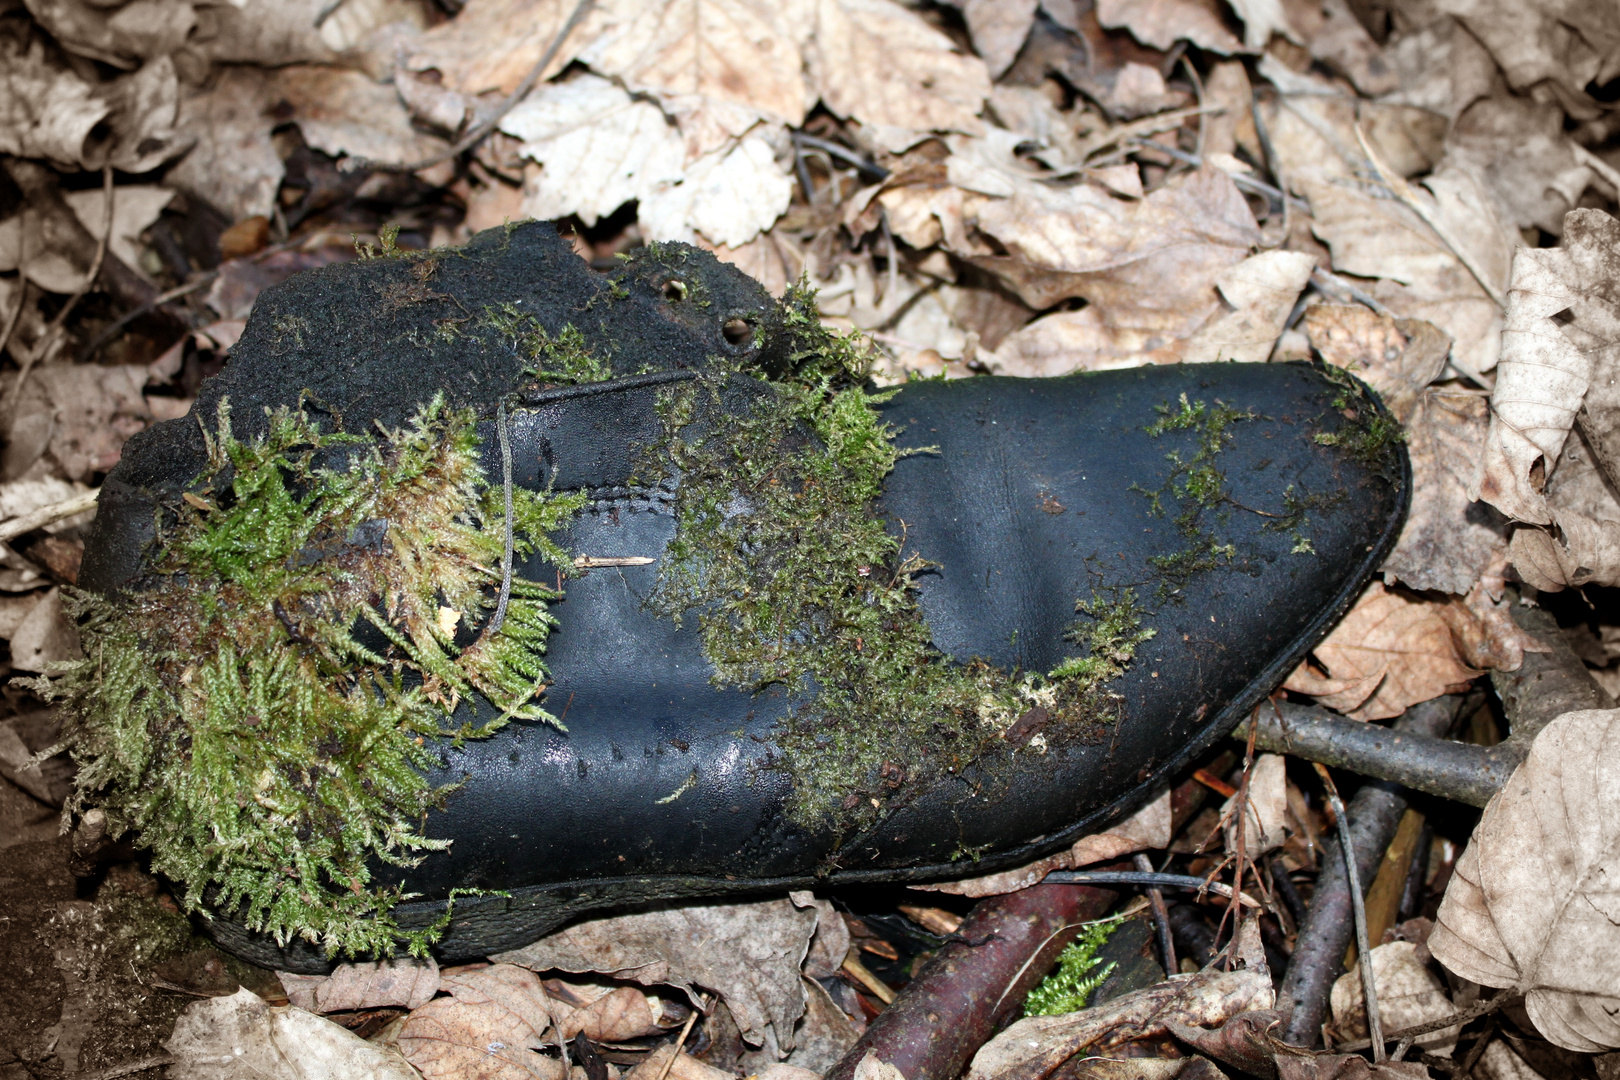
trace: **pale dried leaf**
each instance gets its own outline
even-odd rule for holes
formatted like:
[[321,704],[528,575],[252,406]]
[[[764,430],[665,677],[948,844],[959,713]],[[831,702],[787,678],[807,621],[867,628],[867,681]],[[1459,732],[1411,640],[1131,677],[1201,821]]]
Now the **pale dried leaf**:
[[1074,372],[1139,366],[1145,362],[1145,352],[1161,345],[1165,335],[1148,330],[1111,327],[1104,322],[1099,309],[1089,306],[1076,311],[1062,311],[1037,319],[1008,337],[986,361],[992,373],[1020,377],[1052,377]]
[[992,78],[999,78],[1013,63],[1028,36],[1040,0],[967,0],[962,6],[964,18],[968,26],[975,50],[984,61]]
[[932,891],[977,898],[1014,892],[1037,884],[1053,871],[1074,869],[1144,850],[1156,850],[1168,847],[1171,837],[1171,811],[1168,790],[1129,817],[1101,832],[1082,837],[1068,849],[1014,869],[958,881],[912,886],[920,891]]
[[1594,175],[1590,166],[1577,158],[1575,143],[1564,133],[1565,113],[1557,104],[1537,102],[1502,93],[1474,102],[1457,120],[1447,139],[1449,153],[1474,165],[1508,221],[1517,227],[1537,226],[1555,236],[1562,234],[1564,214],[1579,203]]
[[868,1050],[857,1064],[854,1073],[854,1080],[905,1080],[904,1076],[897,1067],[880,1059],[874,1051]]
[[1233,11],[1244,24],[1244,45],[1247,51],[1263,52],[1273,34],[1279,34],[1297,43],[1303,43],[1300,36],[1290,23],[1281,0],[1227,0]]
[[806,269],[802,252],[791,243],[779,240],[767,230],[741,246],[714,245],[713,252],[720,261],[733,265],[757,280],[774,296],[780,298],[790,284],[797,282]]
[[398,1036],[398,1044],[405,1057],[427,1080],[530,1080],[567,1080],[563,1062],[533,1052],[545,1045],[544,1034],[551,1023],[547,994],[535,973],[515,965],[498,963],[491,967],[443,976],[441,987],[453,996],[433,1000],[411,1012]]
[[1356,1054],[1341,1055],[1325,1053],[1312,1056],[1281,1054],[1276,1059],[1278,1080],[1431,1080],[1430,1070],[1423,1063],[1389,1060],[1375,1064]]
[[[385,35],[389,24],[403,22],[413,28],[427,25],[420,0],[350,0],[334,9],[329,0],[277,0],[273,2],[227,3],[210,6],[212,35],[191,45],[203,56],[218,63],[262,66],[268,68],[305,63],[335,64],[340,61],[365,66],[375,78],[391,72],[398,41]],[[364,40],[374,30],[386,31],[376,41]],[[374,45],[379,55],[366,55],[366,46]]]
[[1220,361],[1263,362],[1269,358],[1295,303],[1317,263],[1314,255],[1291,251],[1270,251],[1256,254],[1216,276],[1215,284],[1226,306],[1189,337],[1152,354],[1155,361],[1196,363]]
[[600,23],[593,40],[580,51],[579,58],[598,72],[619,78],[628,89],[666,96],[690,96],[738,105],[794,126],[800,124],[812,99],[802,73],[803,64],[795,31],[781,5],[765,0],[665,0],[653,6],[641,0],[613,0],[600,4]]
[[174,1080],[308,1080],[317,1076],[331,1080],[415,1080],[415,1074],[395,1052],[374,1046],[337,1024],[295,1007],[271,1007],[249,990],[242,989],[229,996],[193,1001],[180,1015],[164,1046],[176,1059],[166,1074]]
[[1620,873],[1620,761],[1612,751],[1620,732],[1620,710],[1566,712],[1538,734],[1526,759],[1487,807],[1447,889],[1427,948],[1453,972],[1490,987],[1512,986],[1526,994],[1525,1007],[1540,1034],[1560,1046],[1590,1054],[1620,1047],[1620,1002],[1611,973],[1620,968],[1620,896],[1614,885]]
[[[112,225],[108,246],[109,251],[133,270],[139,267],[144,246],[140,235],[157,220],[163,210],[173,199],[175,191],[156,185],[120,185],[114,189]],[[91,235],[99,237],[105,231],[107,202],[104,193],[99,190],[64,191],[64,199]]]
[[[1250,861],[1283,845],[1289,834],[1286,773],[1286,758],[1276,754],[1263,754],[1256,758],[1248,779],[1247,804],[1244,819],[1243,857]],[[1236,802],[1239,796],[1234,795],[1222,806],[1227,852],[1236,853],[1238,848]]]
[[1318,669],[1309,660],[1301,664],[1284,684],[1287,689],[1316,696],[1329,706],[1360,720],[1385,719],[1401,715],[1408,706],[1439,696],[1480,674],[1460,660],[1450,631],[1435,602],[1412,598],[1374,581],[1324,641],[1312,651],[1322,668]]
[[[400,65],[409,72],[439,71],[444,86],[470,101],[485,93],[509,94],[515,90],[553,42],[575,7],[575,0],[469,0],[456,17],[418,36]],[[548,80],[566,68],[593,38],[605,19],[597,12],[574,30],[541,77]]]
[[776,1080],[813,1080],[829,1071],[854,1045],[862,1030],[835,1002],[819,982],[806,976],[803,983],[808,1007],[795,1033],[796,1044],[787,1063],[769,1065],[758,1073],[759,1080],[769,1080],[773,1069],[790,1069],[809,1070],[811,1076],[797,1076],[775,1073]]
[[1204,143],[1206,156],[1211,159],[1221,155],[1231,156],[1242,146],[1257,161],[1261,152],[1253,120],[1252,89],[1246,69],[1241,61],[1234,60],[1214,64],[1205,79],[1205,104],[1222,111],[1204,116],[1205,130]]
[[989,1080],[993,1078],[1044,1076],[1076,1053],[1161,1034],[1169,1021],[1196,1027],[1214,1025],[1250,1008],[1268,1009],[1276,999],[1268,971],[1240,969],[1228,972],[1206,972],[1181,976],[1114,999],[1102,1005],[1066,1015],[1025,1017],[995,1036],[975,1054],[965,1080]]
[[799,973],[822,912],[816,907],[798,908],[789,898],[751,903],[662,909],[628,915],[587,920],[521,948],[491,959],[540,971],[598,972],[643,985],[668,984],[679,988],[696,1002],[697,985],[718,992],[731,1011],[746,1042],[757,1047],[771,1034],[782,1049],[793,1047],[792,1026],[806,1008]]
[[598,76],[585,74],[566,82],[547,85],[513,109],[502,122],[502,130],[524,140],[522,152],[545,167],[525,183],[524,212],[543,221],[576,213],[589,226],[630,200],[648,197],[659,184],[676,182],[682,177],[683,142],[655,105],[632,99],[623,89]]
[[1329,69],[1348,78],[1363,95],[1376,96],[1395,90],[1400,84],[1400,75],[1386,60],[1381,49],[1344,0],[1323,0],[1321,7],[1323,21],[1310,35],[1309,50],[1312,57],[1321,62]]
[[1454,18],[1442,18],[1413,32],[1391,39],[1384,54],[1399,76],[1399,88],[1385,97],[1386,101],[1421,107],[1454,121],[1470,104],[1490,93],[1497,71],[1488,51]]
[[271,213],[285,169],[269,138],[272,120],[273,75],[252,66],[233,66],[223,70],[212,85],[181,101],[179,129],[196,144],[166,175],[166,182],[219,209],[233,220]]
[[1067,297],[1080,296],[1094,304],[1108,326],[1157,331],[1169,338],[1190,334],[1220,308],[1214,284],[1222,272],[1244,260],[1260,235],[1249,207],[1225,172],[1207,167],[1176,177],[1139,202],[1124,202],[1088,184],[1061,189],[1025,183],[1013,197],[973,199],[963,215],[1005,247],[1007,255],[978,257],[974,260],[994,272],[1031,307],[1044,309]]
[[1467,491],[1483,450],[1490,411],[1486,399],[1478,394],[1435,387],[1424,390],[1406,421],[1407,445],[1413,474],[1411,507],[1396,546],[1381,569],[1388,584],[1401,582],[1418,591],[1433,590],[1455,594],[1468,593],[1493,562],[1506,554],[1505,521],[1494,508],[1472,499]]
[[814,36],[805,52],[821,100],[838,116],[854,118],[864,125],[922,131],[933,129],[976,133],[982,128],[977,117],[991,86],[988,72],[981,58],[959,52],[950,39],[892,0],[812,0]]
[[449,150],[447,142],[415,130],[405,107],[393,87],[382,85],[358,72],[329,67],[297,65],[275,71],[273,92],[291,111],[287,118],[297,122],[307,144],[334,157],[353,156],[395,164],[425,160]]
[[1097,0],[1096,17],[1103,27],[1128,29],[1141,44],[1168,51],[1179,41],[1185,41],[1221,55],[1230,55],[1243,49],[1243,45],[1226,27],[1214,9],[1199,0]]
[[664,1045],[655,1050],[624,1075],[623,1080],[658,1080],[662,1077],[668,1080],[735,1080],[733,1074],[717,1068],[695,1058],[671,1045]]
[[353,962],[336,965],[331,974],[323,976],[298,975],[282,972],[276,973],[293,1005],[316,1014],[396,1006],[415,1010],[430,1001],[440,988],[439,966],[431,959],[396,958],[387,961]]
[[[1334,269],[1357,276],[1378,279],[1372,293],[1399,315],[1431,322],[1453,338],[1452,361],[1467,372],[1485,372],[1498,363],[1501,311],[1457,255],[1414,212],[1392,198],[1374,198],[1344,184],[1306,180],[1302,185],[1312,208],[1312,231],[1332,249]],[[1485,202],[1469,205],[1459,198],[1447,215],[1487,258],[1478,261],[1488,266],[1498,263],[1506,271],[1512,244]],[[1428,182],[1448,192],[1445,208],[1452,207],[1451,193],[1438,174]]]
[[1473,1071],[1473,1075],[1481,1080],[1547,1080],[1520,1057],[1505,1039],[1498,1038],[1490,1040]]
[[110,5],[84,0],[29,0],[28,9],[42,27],[67,50],[126,70],[135,67],[138,61],[169,55],[185,44],[198,20],[191,0],[136,0],[132,3]]
[[1310,343],[1324,361],[1355,374],[1375,390],[1398,421],[1409,424],[1423,390],[1443,373],[1451,341],[1441,330],[1420,320],[1397,320],[1388,314],[1375,312],[1360,305],[1319,304],[1307,309],[1303,323]]
[[1558,81],[1576,95],[1584,92],[1588,84],[1602,73],[1609,80],[1615,76],[1615,50],[1620,47],[1620,27],[1605,6],[1574,0],[1438,0],[1437,8],[1460,19],[1490,50],[1513,88],[1521,90],[1546,80]]
[[[1374,947],[1370,952],[1381,1029],[1387,1032],[1413,1027],[1452,1015],[1457,1010],[1448,997],[1440,980],[1426,965],[1426,950],[1412,942],[1396,941]],[[1359,964],[1338,978],[1331,990],[1331,1003],[1334,1025],[1342,1042],[1367,1037],[1364,989]],[[1413,1048],[1448,1058],[1455,1047],[1461,1028],[1459,1024],[1417,1038]]]
[[638,215],[644,237],[650,241],[693,241],[698,233],[715,243],[738,248],[766,230],[785,212],[792,198],[793,180],[776,162],[776,155],[768,136],[780,131],[751,134],[732,146],[724,147],[689,164],[679,180],[655,184],[639,203]]
[[1486,445],[1471,492],[1519,520],[1549,525],[1553,519],[1544,495],[1545,479],[1557,461],[1598,362],[1606,369],[1620,363],[1620,223],[1600,211],[1573,211],[1566,220],[1564,246],[1557,249],[1523,249],[1514,258],[1501,365],[1492,396],[1492,414]]
[[553,1006],[554,1011],[558,1012],[557,1024],[565,1040],[570,1040],[583,1031],[586,1038],[594,1042],[608,1041],[619,1042],[655,1034],[661,1031],[646,994],[631,987],[616,987],[582,1008],[575,1009],[565,1015]]

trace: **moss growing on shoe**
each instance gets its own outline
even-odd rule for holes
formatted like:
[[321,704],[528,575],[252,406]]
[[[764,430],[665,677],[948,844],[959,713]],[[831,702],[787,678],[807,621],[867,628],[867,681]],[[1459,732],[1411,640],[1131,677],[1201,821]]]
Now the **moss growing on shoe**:
[[[403,933],[390,915],[402,891],[372,886],[372,860],[407,868],[444,844],[422,835],[422,820],[448,793],[424,779],[436,756],[433,740],[487,736],[512,716],[550,720],[534,702],[547,677],[543,661],[552,589],[515,579],[502,626],[484,624],[499,579],[506,525],[500,490],[491,491],[480,468],[474,416],[433,401],[406,427],[375,439],[319,429],[299,411],[276,411],[263,438],[244,443],[233,436],[226,406],[207,442],[208,466],[178,503],[163,509],[143,577],[128,597],[78,599],[86,660],[70,666],[48,691],[66,703],[79,775],[73,810],[93,801],[122,829],[136,828],[157,870],[179,884],[186,908],[230,911],[283,943],[296,934],[338,953],[390,953],[401,943],[423,951],[436,930]],[[583,496],[513,491],[515,546],[561,557],[546,535],[577,511]],[[474,690],[505,711],[483,727],[446,730],[451,710]]]
[[1087,650],[1049,674],[1008,672],[976,658],[959,663],[937,651],[917,603],[911,578],[930,564],[887,529],[872,507],[897,459],[892,430],[875,407],[892,395],[864,389],[871,357],[858,341],[822,329],[809,290],[794,289],[783,302],[793,376],[771,384],[755,374],[720,368],[662,394],[665,438],[647,467],[678,472],[677,525],[652,602],[671,618],[697,611],[705,653],[720,684],[756,690],[780,685],[791,701],[775,733],[782,768],[794,779],[789,814],[800,825],[848,830],[869,822],[939,778],[1010,744],[1002,737],[1025,715],[1041,709],[1046,730],[1096,734],[1117,712],[1117,700],[1102,691],[1153,631],[1142,628],[1133,595],[1097,595],[1077,607],[1086,625],[1072,637]]
[[612,378],[611,359],[595,355],[588,347],[582,332],[574,324],[566,324],[555,336],[549,333],[535,314],[521,310],[511,303],[485,309],[481,322],[496,333],[511,349],[528,362],[526,373],[541,381],[571,384],[598,382]]
[[1397,420],[1381,407],[1366,384],[1344,369],[1332,364],[1324,364],[1321,368],[1323,374],[1336,388],[1331,404],[1343,421],[1334,432],[1317,432],[1313,437],[1318,445],[1337,447],[1365,467],[1382,475],[1389,476],[1397,459],[1393,449],[1406,441],[1405,431]]

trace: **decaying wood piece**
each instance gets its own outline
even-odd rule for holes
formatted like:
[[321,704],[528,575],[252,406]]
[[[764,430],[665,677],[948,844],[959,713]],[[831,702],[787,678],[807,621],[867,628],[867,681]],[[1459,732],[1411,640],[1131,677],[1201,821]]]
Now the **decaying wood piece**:
[[[1341,973],[1344,953],[1353,935],[1352,906],[1340,842],[1335,835],[1323,844],[1320,873],[1306,920],[1300,930],[1279,997],[1282,1009],[1293,1011],[1282,1037],[1288,1042],[1309,1047],[1317,1040],[1333,983]],[[1407,806],[1408,794],[1404,788],[1385,780],[1365,783],[1348,804],[1349,829],[1360,882],[1368,888]],[[1434,738],[1450,729],[1462,699],[1448,696],[1412,707],[1394,724],[1395,731]]]
[[940,949],[924,969],[872,1023],[850,1051],[826,1075],[826,1080],[852,1080],[857,1066],[870,1051],[879,1061],[895,1066],[909,1080],[954,1080],[1002,1020],[1021,1007],[1030,989],[1045,976],[1062,948],[1077,935],[1081,923],[1102,916],[1118,897],[1112,890],[1081,886],[1044,884],[984,900],[975,907],[953,940]]

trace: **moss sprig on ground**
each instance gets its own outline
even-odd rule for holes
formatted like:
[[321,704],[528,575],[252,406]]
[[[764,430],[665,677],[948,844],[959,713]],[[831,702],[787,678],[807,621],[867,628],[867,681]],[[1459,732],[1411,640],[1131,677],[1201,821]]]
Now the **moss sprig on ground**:
[[1101,962],[1097,954],[1123,920],[1119,916],[1085,924],[1079,936],[1064,948],[1053,971],[1029,993],[1024,1005],[1024,1016],[1059,1015],[1078,1011],[1087,1007],[1092,994],[1116,968],[1116,962]]
[[[402,933],[389,912],[405,895],[372,885],[372,861],[408,867],[445,844],[422,835],[421,822],[448,794],[425,779],[439,739],[487,736],[512,716],[549,720],[535,702],[547,676],[543,660],[553,590],[517,579],[499,632],[482,628],[502,572],[503,501],[481,473],[473,414],[432,402],[409,425],[377,439],[321,430],[297,410],[276,411],[265,436],[247,443],[234,438],[224,405],[208,438],[208,469],[160,519],[143,578],[128,597],[77,599],[86,656],[49,687],[67,706],[79,778],[73,810],[92,802],[151,849],[154,868],[179,884],[186,908],[228,911],[282,942],[299,935],[336,953],[390,953],[401,944],[423,951],[433,932]],[[583,496],[513,491],[517,550],[563,557],[546,536],[578,510]],[[505,712],[477,729],[446,727],[457,702],[474,690]]]

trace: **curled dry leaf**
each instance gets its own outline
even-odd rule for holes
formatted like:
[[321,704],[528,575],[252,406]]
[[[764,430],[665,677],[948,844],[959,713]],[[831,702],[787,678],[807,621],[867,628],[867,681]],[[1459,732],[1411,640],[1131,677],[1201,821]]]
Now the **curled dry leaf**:
[[631,987],[616,987],[548,979],[544,984],[550,1000],[549,1005],[554,1021],[566,1042],[582,1032],[592,1042],[620,1042],[657,1033],[662,1030],[654,1013],[654,1002],[643,992]]
[[1399,88],[1385,97],[1386,101],[1423,108],[1453,121],[1474,101],[1489,94],[1497,74],[1497,68],[1488,51],[1453,18],[1441,18],[1419,29],[1392,39],[1384,55],[1399,76]]
[[1015,869],[958,881],[915,886],[919,890],[940,892],[977,898],[1017,891],[1039,883],[1048,873],[1059,870],[1070,870],[1118,858],[1138,851],[1164,849],[1170,844],[1172,823],[1170,793],[1166,791],[1134,814],[1103,832],[1082,837],[1071,848]]
[[1255,1009],[1236,1014],[1213,1030],[1196,1027],[1173,1021],[1166,1023],[1167,1030],[1178,1040],[1218,1061],[1265,1080],[1275,1080],[1277,1066],[1274,1059],[1280,1055],[1309,1053],[1283,1042],[1280,1037],[1288,1018],[1287,1014],[1270,1009]]
[[537,971],[597,972],[644,985],[667,984],[679,988],[696,1002],[697,985],[721,994],[746,1042],[759,1047],[770,1037],[784,1050],[793,1048],[793,1025],[806,1009],[799,971],[821,919],[838,919],[829,906],[800,894],[802,906],[787,898],[752,903],[671,908],[583,921],[522,948],[491,958]]
[[1360,1055],[1319,1054],[1306,1056],[1296,1055],[1279,1055],[1276,1059],[1278,1080],[1430,1080],[1429,1068],[1419,1062],[1391,1061],[1375,1064]]
[[1473,679],[1481,672],[1463,663],[1438,603],[1413,597],[1374,581],[1324,641],[1312,652],[1318,663],[1304,661],[1283,684],[1287,689],[1315,696],[1323,704],[1360,720],[1385,719],[1401,715],[1408,706],[1437,697]]
[[1620,222],[1597,210],[1577,210],[1566,216],[1563,246],[1557,249],[1522,249],[1514,259],[1501,366],[1493,392],[1491,426],[1472,492],[1518,520],[1546,525],[1555,521],[1543,494],[1547,478],[1559,456],[1597,365],[1610,370],[1620,367]]
[[1157,363],[1197,363],[1221,361],[1263,362],[1270,357],[1294,305],[1317,263],[1314,255],[1292,251],[1268,251],[1253,255],[1216,276],[1214,283],[1224,305],[1189,337],[1154,351],[1149,357]]
[[314,976],[277,972],[278,978],[293,1005],[315,1013],[324,1013],[395,1006],[416,1009],[431,1001],[440,986],[439,968],[432,959],[395,958],[390,960],[339,964],[328,976]]
[[337,1024],[296,1007],[272,1007],[249,990],[242,989],[231,995],[198,1000],[187,1006],[176,1021],[172,1035],[162,1044],[176,1058],[166,1074],[174,1080],[301,1080],[318,1076],[332,1080],[415,1080],[416,1073],[394,1052],[371,1044]]
[[1566,712],[1538,734],[1525,760],[1486,809],[1454,871],[1427,947],[1452,972],[1490,987],[1513,987],[1525,994],[1525,1006],[1539,1033],[1559,1046],[1591,1054],[1620,1047],[1620,1001],[1612,974],[1620,968],[1620,858],[1620,759],[1613,751],[1620,734],[1620,710]]
[[1183,975],[1088,1009],[1064,1015],[1024,1017],[991,1039],[975,1054],[965,1080],[1044,1080],[1074,1055],[1165,1033],[1170,1022],[1191,1026],[1212,1026],[1248,1009],[1269,1009],[1276,1000],[1269,973],[1262,968]]
[[395,164],[428,159],[449,149],[445,141],[414,130],[407,110],[392,87],[379,84],[360,72],[323,66],[295,65],[275,71],[273,93],[277,99],[277,122],[296,121],[307,144],[334,157],[353,156]]
[[273,106],[273,74],[252,66],[229,66],[218,73],[212,84],[182,99],[178,127],[194,145],[166,174],[166,182],[220,210],[235,221],[258,215],[269,217],[285,168],[268,135],[273,123],[269,114]]
[[[1423,947],[1411,942],[1396,941],[1374,947],[1370,952],[1382,1031],[1391,1033],[1453,1015],[1457,1010],[1447,995],[1439,978],[1427,966],[1428,954]],[[1364,991],[1359,965],[1342,975],[1332,986],[1331,1004],[1335,1027],[1341,1042],[1368,1037]],[[1462,1028],[1459,1024],[1417,1038],[1413,1048],[1449,1058]]]
[[[573,11],[577,0],[472,0],[453,18],[421,34],[410,45],[400,65],[408,72],[439,72],[438,84],[461,96],[469,104],[485,93],[511,94],[518,87],[553,41]],[[599,13],[577,28],[563,44],[541,77],[548,80],[566,68],[591,39],[592,27],[602,19]]]
[[490,967],[443,976],[440,987],[452,996],[433,1000],[411,1012],[398,1035],[398,1046],[407,1059],[427,1080],[472,1078],[476,1080],[566,1080],[567,1068],[561,1061],[533,1052],[545,1045],[544,1035],[551,1022],[547,996],[538,976],[522,967],[499,963]]
[[1475,102],[1457,119],[1447,139],[1448,153],[1473,163],[1508,220],[1517,227],[1536,226],[1556,236],[1561,234],[1564,214],[1577,205],[1593,177],[1592,169],[1576,157],[1576,146],[1564,132],[1565,111],[1555,103],[1544,104],[1502,93]]

